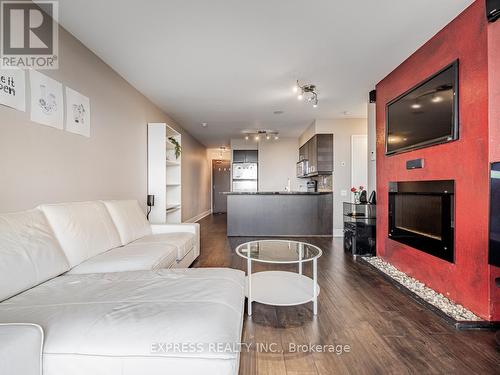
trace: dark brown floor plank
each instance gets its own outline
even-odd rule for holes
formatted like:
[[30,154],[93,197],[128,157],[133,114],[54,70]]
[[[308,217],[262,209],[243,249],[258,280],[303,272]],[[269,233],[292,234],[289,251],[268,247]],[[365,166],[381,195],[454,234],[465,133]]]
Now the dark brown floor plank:
[[[303,240],[319,246],[324,252],[318,263],[318,278],[321,291],[319,298],[319,313],[317,317],[313,317],[311,304],[292,307],[275,307],[254,303],[254,313],[252,317],[244,316],[243,341],[254,344],[250,351],[242,351],[240,365],[240,375],[267,375],[398,374],[500,374],[500,355],[495,346],[494,333],[486,331],[459,331],[397,289],[371,268],[358,262],[343,252],[341,238],[304,238]],[[226,215],[214,215],[201,220],[201,254],[193,267],[229,267],[246,270],[246,262],[235,254],[235,246],[255,238],[226,238]],[[330,345],[349,345],[352,351],[340,355],[333,353],[289,353],[289,343]],[[267,352],[256,347],[258,343],[276,343],[277,352]],[[274,265],[263,265],[254,263],[254,272],[278,268]],[[311,274],[310,266],[305,266],[304,273]],[[294,270],[293,265],[278,269]]]

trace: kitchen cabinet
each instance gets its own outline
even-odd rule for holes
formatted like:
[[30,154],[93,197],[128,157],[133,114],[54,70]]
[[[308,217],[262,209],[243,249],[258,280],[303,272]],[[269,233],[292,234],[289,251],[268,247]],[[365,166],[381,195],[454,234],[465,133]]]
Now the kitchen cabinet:
[[258,161],[258,151],[256,150],[234,150],[233,153],[233,162],[236,163],[257,163]]
[[308,159],[308,172],[306,177],[321,175],[330,175],[333,171],[333,134],[316,134],[299,149],[299,160]]
[[308,160],[308,148],[309,144],[307,143],[305,144],[299,148],[299,161],[306,160]]
[[245,162],[248,163],[257,163],[258,161],[258,151],[256,150],[248,150],[246,151],[246,155]]

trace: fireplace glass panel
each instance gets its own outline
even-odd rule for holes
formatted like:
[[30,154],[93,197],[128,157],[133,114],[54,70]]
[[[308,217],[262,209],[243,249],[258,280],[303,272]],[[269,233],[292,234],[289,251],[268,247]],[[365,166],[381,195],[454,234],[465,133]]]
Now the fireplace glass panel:
[[415,181],[411,182],[394,182],[389,185],[389,238],[407,245],[415,249],[420,250],[450,262],[454,262],[454,181]]
[[442,239],[442,199],[440,196],[426,195],[403,194],[395,196],[396,222],[396,227],[416,234],[429,237],[441,241]]

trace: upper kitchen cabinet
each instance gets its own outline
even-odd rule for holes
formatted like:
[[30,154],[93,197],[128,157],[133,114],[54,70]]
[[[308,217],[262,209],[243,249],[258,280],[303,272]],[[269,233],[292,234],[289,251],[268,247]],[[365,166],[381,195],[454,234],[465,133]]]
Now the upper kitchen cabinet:
[[321,175],[330,175],[333,171],[333,134],[318,134],[314,136],[299,149],[299,160],[308,160],[308,164],[306,177]]
[[308,160],[309,155],[308,154],[309,148],[309,144],[307,143],[303,145],[299,148],[299,161],[306,160]]
[[258,151],[256,150],[248,150],[246,151],[246,155],[245,162],[248,163],[257,163],[258,161]]
[[236,163],[257,163],[258,161],[258,151],[256,150],[234,150],[233,153],[233,162]]
[[316,136],[317,140],[315,145],[316,149],[315,156],[316,154],[316,167],[315,171],[317,170],[318,174],[331,174],[333,171],[333,134],[322,134]]

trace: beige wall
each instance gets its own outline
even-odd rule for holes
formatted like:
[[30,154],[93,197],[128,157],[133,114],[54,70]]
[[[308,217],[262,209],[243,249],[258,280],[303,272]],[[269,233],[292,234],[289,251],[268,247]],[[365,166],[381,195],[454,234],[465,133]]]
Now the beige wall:
[[[340,119],[321,119],[317,120],[300,136],[301,144],[308,140],[312,135],[324,133],[329,134],[334,133],[334,153],[333,192],[334,206],[333,210],[334,214],[334,235],[341,236],[343,227],[343,201],[350,201],[351,197],[350,189],[351,187],[351,135],[362,135],[367,134],[367,119],[361,118],[344,118]],[[346,195],[342,195],[344,191]]]
[[301,135],[299,138],[299,146],[301,147],[303,145],[316,134],[316,121],[313,121],[306,129]]
[[212,160],[231,160],[231,154],[232,154],[230,149],[226,149],[222,150],[219,148],[208,148],[207,151],[207,158],[210,165],[211,165]]
[[60,53],[59,70],[41,72],[89,97],[91,101],[91,138],[86,138],[31,122],[29,112],[29,98],[26,113],[0,106],[0,213],[31,208],[43,202],[57,202],[102,199],[138,199],[144,206],[147,192],[147,122],[166,122],[181,132],[183,148],[182,180],[183,188],[183,219],[188,219],[210,209],[209,175],[205,147],[179,127],[159,109],[65,30],[60,29]]
[[367,110],[367,121],[368,143],[368,156],[367,154],[368,162],[368,194],[377,189],[376,188],[376,103],[368,103]]
[[299,142],[298,138],[281,138],[276,141],[261,141],[259,144],[259,191],[284,191],[287,184],[288,179],[290,179],[291,185],[291,190],[299,190],[300,184],[304,185],[306,181],[296,178],[296,165],[299,155]]
[[306,181],[296,178],[296,164],[298,160],[299,138],[286,138],[280,137],[279,140],[267,140],[263,139],[258,142],[252,139],[247,141],[243,139],[231,139],[231,145],[232,149],[237,150],[258,150],[259,171],[258,174],[258,187],[259,191],[284,191],[287,184],[288,179],[290,179],[291,185],[291,190],[306,190]]

